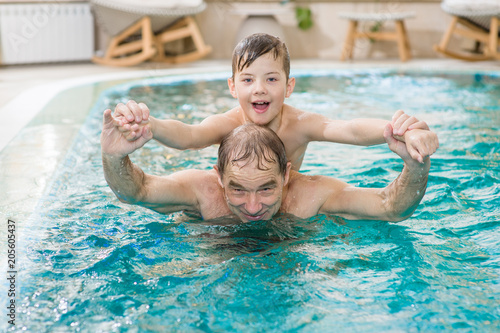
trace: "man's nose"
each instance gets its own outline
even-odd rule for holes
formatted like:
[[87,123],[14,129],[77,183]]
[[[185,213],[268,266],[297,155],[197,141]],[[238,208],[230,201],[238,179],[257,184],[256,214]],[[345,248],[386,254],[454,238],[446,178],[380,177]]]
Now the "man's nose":
[[259,213],[262,207],[262,206],[258,197],[256,194],[251,194],[248,196],[248,200],[245,206],[246,211],[250,214],[255,214]]

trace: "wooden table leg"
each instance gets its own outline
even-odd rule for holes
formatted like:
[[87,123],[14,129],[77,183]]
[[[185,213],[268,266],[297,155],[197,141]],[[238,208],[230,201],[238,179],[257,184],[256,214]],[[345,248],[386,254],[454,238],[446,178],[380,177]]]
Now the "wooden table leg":
[[496,16],[491,18],[490,28],[490,32],[488,46],[489,50],[488,51],[489,55],[495,58],[500,60],[500,53],[498,53],[498,36],[499,20]]
[[402,62],[407,61],[410,57],[410,56],[408,48],[409,43],[405,32],[404,24],[402,20],[398,20],[394,23],[396,24],[397,38],[398,47],[399,55]]
[[408,59],[411,59],[411,45],[409,40],[407,31],[406,26],[404,23],[404,21],[402,21],[402,25],[403,31],[405,38],[405,47],[408,57]]
[[355,42],[355,35],[358,23],[358,22],[354,20],[350,20],[349,22],[349,26],[347,36],[345,41],[343,47],[340,60],[343,61],[347,58],[350,59],[353,57],[353,50]]

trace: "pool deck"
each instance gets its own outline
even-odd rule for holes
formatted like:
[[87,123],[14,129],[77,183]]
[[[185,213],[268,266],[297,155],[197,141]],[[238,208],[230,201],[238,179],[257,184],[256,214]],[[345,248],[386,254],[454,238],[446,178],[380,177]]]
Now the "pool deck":
[[[175,73],[231,70],[231,61],[227,60],[205,60],[179,65],[152,63],[145,63],[139,66],[123,68],[102,66],[91,63],[80,63],[15,66],[0,67],[0,116],[4,123],[10,125],[4,126],[0,140],[0,152],[29,121],[56,93],[71,86],[115,78],[120,78],[162,75],[170,72]],[[302,60],[292,60],[292,69],[309,68],[340,68],[344,69],[359,68],[382,68],[386,67],[406,69],[466,70],[479,71],[500,70],[500,61],[468,62],[450,59],[416,59],[403,63],[397,60],[349,61],[345,62],[309,59]]]

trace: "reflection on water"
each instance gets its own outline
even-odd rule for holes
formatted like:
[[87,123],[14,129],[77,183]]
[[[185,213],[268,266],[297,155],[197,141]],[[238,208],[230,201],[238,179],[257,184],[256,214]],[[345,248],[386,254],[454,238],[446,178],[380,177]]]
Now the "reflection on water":
[[[130,98],[147,102],[154,116],[174,119],[182,111],[184,121],[197,122],[213,112],[221,112],[234,105],[224,81],[164,86],[133,87],[120,94],[111,92],[101,98],[58,170],[19,244],[27,250],[20,276],[21,295],[18,318],[27,331],[132,331],[343,331],[398,332],[437,331],[496,332],[500,326],[500,196],[499,77],[480,75],[427,75],[376,71],[355,74],[341,73],[327,76],[299,77],[297,87],[289,103],[333,118],[376,117],[389,118],[398,107],[425,120],[440,136],[441,147],[433,158],[427,194],[413,217],[400,224],[363,221],[347,221],[331,216],[319,216],[305,220],[281,215],[270,221],[242,223],[232,220],[203,221],[181,213],[165,216],[142,208],[120,204],[104,181],[100,159],[99,134],[102,109]],[[400,172],[401,162],[384,146],[366,148],[320,143],[310,144],[301,172],[334,176],[359,186],[385,186]],[[150,143],[143,149],[131,158],[149,173],[162,174],[186,168],[209,169],[215,163],[216,148],[181,152]]]

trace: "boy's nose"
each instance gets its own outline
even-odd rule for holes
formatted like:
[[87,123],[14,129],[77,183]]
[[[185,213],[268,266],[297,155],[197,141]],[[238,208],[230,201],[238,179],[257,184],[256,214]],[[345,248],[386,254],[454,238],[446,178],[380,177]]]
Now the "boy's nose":
[[264,83],[259,81],[256,81],[254,88],[254,93],[257,94],[262,94],[266,93],[266,91]]

